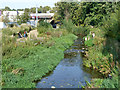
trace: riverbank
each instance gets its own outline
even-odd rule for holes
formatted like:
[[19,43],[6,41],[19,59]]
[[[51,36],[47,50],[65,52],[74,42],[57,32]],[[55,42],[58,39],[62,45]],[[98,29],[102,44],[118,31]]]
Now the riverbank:
[[91,82],[91,84],[87,84],[89,85],[85,87],[88,88],[118,88],[118,78],[120,65],[119,64],[119,52],[120,42],[115,38],[108,36],[110,37],[106,37],[106,32],[105,32],[99,28],[90,28],[90,33],[86,36],[84,37],[86,48],[87,46],[88,51],[86,51],[86,53],[85,57],[86,57],[83,61],[83,65],[85,65],[85,66],[96,70],[103,74],[106,77],[103,79],[93,79]]
[[81,88],[80,82],[84,87],[86,85],[86,81],[91,82],[89,81],[93,78],[102,78],[102,77],[101,73],[94,71],[96,70],[92,70],[89,68],[87,68],[82,65],[82,57],[81,52],[83,52],[82,48],[84,47],[83,40],[81,37],[78,37],[71,46],[64,51],[64,57],[60,62],[55,68],[52,72],[49,73],[45,76],[40,79],[42,80],[37,81],[36,84],[36,88],[49,88],[53,87],[58,88]]
[[[3,51],[2,68],[2,87],[5,88],[34,88],[36,87],[34,81],[41,79],[42,75],[43,76],[50,71],[52,71],[57,64],[63,59],[64,55],[63,51],[73,44],[73,41],[78,37],[72,34],[68,33],[57,37],[59,36],[52,36],[51,38],[49,34],[49,37],[44,34],[46,37],[47,38],[43,41],[33,40],[35,41],[28,41],[20,42],[16,44],[16,40],[15,38],[11,38],[11,42],[7,42],[8,38],[5,38],[4,36],[3,43]],[[56,33],[60,31],[55,30]],[[6,37],[8,37],[7,35]],[[6,45],[7,43],[7,47]],[[10,47],[11,46],[13,47]]]

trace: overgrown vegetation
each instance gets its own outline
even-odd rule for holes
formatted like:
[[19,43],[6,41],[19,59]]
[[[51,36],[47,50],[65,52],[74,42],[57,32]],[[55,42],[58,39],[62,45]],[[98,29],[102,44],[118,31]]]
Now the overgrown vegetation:
[[[68,35],[67,31],[61,30],[46,30],[48,33],[48,31],[52,33],[50,34],[49,34],[45,32],[38,32],[40,33],[39,35],[40,37],[44,37],[44,40],[36,40],[32,41],[28,39],[29,40],[26,40],[22,39],[22,42],[17,41],[18,38],[16,37],[12,37],[10,36],[14,33],[14,29],[12,27],[12,30],[7,29],[3,29],[2,31],[3,35],[3,44],[2,42],[3,47],[3,51],[2,56],[3,56],[2,63],[2,83],[1,83],[3,88],[30,88],[35,87],[35,83],[34,81],[40,80],[42,77],[43,76],[50,71],[52,71],[56,65],[61,61],[64,56],[64,55],[63,51],[70,46],[77,37],[74,35],[69,33]],[[48,29],[49,28],[42,26],[46,29]],[[21,28],[17,30],[21,30]],[[42,29],[38,29],[38,31],[40,30]],[[16,30],[15,32],[17,32]]]
[[[92,87],[109,88],[118,88],[118,79],[120,64],[119,66],[120,60],[119,62],[120,57],[119,52],[120,54],[120,44],[119,40],[120,32],[119,30],[120,26],[120,22],[119,24],[120,17],[118,17],[118,13],[117,9],[115,13],[111,13],[110,16],[105,16],[102,22],[103,23],[105,24],[100,27],[94,28],[96,27],[90,28],[90,33],[86,36],[90,38],[90,39],[85,41],[86,46],[88,46],[88,52],[87,60],[85,59],[83,64],[88,67],[92,67],[92,68],[97,70],[106,76],[106,79],[101,80],[99,79],[93,80],[91,85]],[[90,34],[91,36],[93,32],[95,35],[95,37],[90,37]],[[85,36],[84,38],[86,38]]]
[[54,67],[58,64],[63,57],[63,51],[70,46],[77,37],[74,35],[81,35],[86,36],[82,38],[85,39],[85,44],[88,50],[88,53],[86,50],[86,57],[83,61],[83,65],[90,68],[95,69],[103,74],[106,78],[107,79],[93,79],[91,83],[87,82],[87,87],[90,88],[118,88],[118,77],[120,65],[119,66],[120,60],[120,54],[119,56],[120,50],[120,24],[119,9],[120,9],[119,5],[120,3],[116,2],[84,2],[80,3],[76,2],[72,3],[66,2],[58,2],[55,9],[58,11],[55,15],[57,16],[53,17],[57,20],[61,20],[62,24],[59,29],[52,29],[51,25],[45,22],[40,22],[37,28],[38,34],[39,32],[38,38],[40,39],[35,38],[33,41],[29,39],[25,40],[24,39],[22,43],[17,41],[17,37],[10,37],[14,32],[18,31],[24,31],[22,30],[24,29],[20,28],[15,31],[14,31],[13,27],[12,29],[6,29],[2,30],[3,32],[3,51],[2,55],[3,55],[2,65],[3,67],[2,86],[6,88],[21,87],[28,88],[35,87],[35,85],[34,81],[39,80],[43,76],[50,71],[52,71]]
[[52,28],[51,24],[46,22],[46,21],[41,20],[38,25],[37,29],[39,33],[39,34],[43,33],[47,33],[45,32],[52,30]]
[[102,20],[104,17],[105,16],[109,16],[110,13],[115,13],[115,10],[119,8],[118,5],[119,7],[119,3],[115,2],[108,2],[104,1],[106,2],[58,2],[55,4],[56,6],[57,13],[55,15],[55,19],[57,20],[61,20],[61,22],[65,19],[71,19],[73,23],[74,24],[78,26],[85,26],[89,25],[96,26],[100,26],[104,24],[102,21]]
[[[87,51],[85,56],[88,57],[84,59],[84,63],[83,63],[86,67],[90,67],[97,70],[106,76],[106,79],[100,79],[92,80],[94,81],[90,84],[88,84],[88,87],[91,88],[99,87],[100,88],[118,88],[118,81],[119,67],[120,69],[119,63],[120,55],[119,57],[120,49],[120,29],[119,31],[120,25],[120,18],[119,16],[120,2],[81,2],[83,3],[76,2],[78,3],[72,2],[60,2],[56,3],[56,8],[58,11],[56,14],[55,18],[61,20],[62,23],[63,21],[63,26],[65,26],[67,27],[69,32],[74,32],[70,30],[75,30],[76,33],[77,31],[77,30],[74,26],[74,24],[80,28],[82,25],[82,28],[78,30],[78,33],[83,31],[87,31],[84,38],[82,39],[85,39],[85,44],[88,49],[88,53]],[[65,21],[67,21],[68,21],[66,24]],[[67,20],[64,21],[64,18],[65,19]],[[71,24],[68,24],[68,22],[69,22]],[[71,21],[69,20],[70,18],[71,20]]]

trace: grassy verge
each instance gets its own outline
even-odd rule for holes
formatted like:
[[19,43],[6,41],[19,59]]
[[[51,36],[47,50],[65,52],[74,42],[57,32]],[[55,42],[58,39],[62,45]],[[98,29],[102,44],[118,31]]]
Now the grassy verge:
[[[14,37],[9,37],[12,35],[6,34],[12,32],[5,30],[8,32],[3,31],[3,50],[2,57],[3,55],[2,64],[2,83],[1,83],[3,88],[33,88],[37,85],[32,81],[40,80],[42,77],[43,76],[50,71],[52,71],[57,64],[64,58],[64,54],[63,51],[73,44],[73,42],[77,37],[74,35],[69,33],[65,34],[65,33],[61,35],[46,35],[46,33],[41,33],[41,35],[46,36],[46,40],[41,41],[35,40],[37,41],[31,41],[17,42],[16,39],[18,38]],[[55,34],[61,31],[54,30]],[[35,43],[40,43],[36,45],[35,44]],[[48,36],[50,37],[48,38],[47,38]]]

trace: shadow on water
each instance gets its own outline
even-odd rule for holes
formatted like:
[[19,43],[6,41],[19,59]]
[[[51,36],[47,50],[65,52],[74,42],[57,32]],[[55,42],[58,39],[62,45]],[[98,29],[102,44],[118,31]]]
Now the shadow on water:
[[85,46],[84,45],[83,42],[81,38],[78,38],[71,47],[64,52],[64,58],[58,65],[55,69],[55,70],[49,73],[45,76],[38,82],[37,83],[36,89],[37,88],[51,88],[51,86],[55,86],[57,88],[78,88],[78,84],[80,88],[80,83],[78,82],[81,82],[84,87],[86,85],[86,81],[91,82],[89,81],[93,78],[102,78],[102,75],[96,71],[89,68],[84,67],[82,63],[83,63],[82,60],[81,52],[83,52],[85,51],[81,49]]

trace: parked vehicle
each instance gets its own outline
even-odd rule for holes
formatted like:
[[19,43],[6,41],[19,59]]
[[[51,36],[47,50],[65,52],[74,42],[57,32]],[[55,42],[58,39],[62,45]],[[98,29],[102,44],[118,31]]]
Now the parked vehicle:
[[4,28],[7,28],[6,24],[4,22],[0,22],[0,30]]

